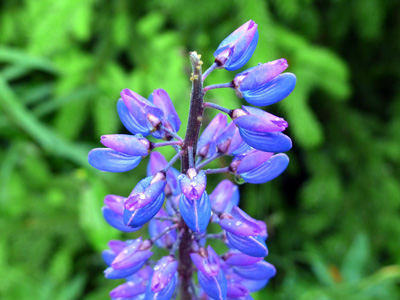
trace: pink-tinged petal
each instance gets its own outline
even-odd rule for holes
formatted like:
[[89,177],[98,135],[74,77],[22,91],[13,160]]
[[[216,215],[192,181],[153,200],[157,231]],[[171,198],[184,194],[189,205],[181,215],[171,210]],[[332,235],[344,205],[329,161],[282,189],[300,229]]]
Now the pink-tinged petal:
[[101,136],[101,143],[105,146],[114,150],[128,155],[135,156],[145,156],[148,154],[150,143],[144,138],[140,138],[132,135],[118,134],[113,134],[111,135],[105,135]]
[[273,153],[268,152],[264,152],[256,150],[254,150],[245,154],[244,154],[239,165],[236,170],[237,174],[239,174],[249,172],[259,167],[267,161],[272,157]]
[[254,264],[264,259],[261,257],[255,257],[244,254],[240,252],[234,252],[232,251],[224,255],[225,262],[230,265],[235,266],[245,266]]
[[226,179],[221,181],[210,195],[210,199],[212,207],[218,211],[230,213],[232,207],[238,205],[239,201],[239,194],[238,187],[228,180]]
[[123,216],[124,210],[124,203],[126,198],[121,196],[113,195],[107,195],[104,200],[104,204],[107,206],[114,212],[121,216]]
[[168,94],[165,90],[161,89],[158,89],[153,92],[153,103],[163,111],[164,115],[164,120],[167,120],[172,127],[174,131],[174,132],[178,132],[181,124],[181,122],[172,102]]
[[203,157],[209,157],[216,153],[217,150],[216,145],[216,138],[222,131],[227,125],[227,116],[219,112],[213,119],[206,128],[205,128],[200,137],[197,146],[197,154]]

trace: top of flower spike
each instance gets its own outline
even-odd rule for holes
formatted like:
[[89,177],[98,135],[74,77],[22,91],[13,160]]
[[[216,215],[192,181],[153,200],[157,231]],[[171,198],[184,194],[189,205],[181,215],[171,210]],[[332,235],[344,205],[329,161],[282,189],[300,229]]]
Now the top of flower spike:
[[258,40],[258,33],[257,29],[258,25],[254,21],[250,20],[244,24],[234,31],[228,37],[223,40],[217,49],[214,54],[215,62],[219,68],[224,68],[230,71],[236,70],[242,67],[246,64],[253,54],[257,44]]

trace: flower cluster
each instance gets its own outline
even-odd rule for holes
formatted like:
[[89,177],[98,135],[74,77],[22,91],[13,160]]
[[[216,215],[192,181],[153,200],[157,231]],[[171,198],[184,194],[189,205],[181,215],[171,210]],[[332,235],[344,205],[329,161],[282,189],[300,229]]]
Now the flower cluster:
[[[114,240],[109,242],[109,249],[103,252],[103,258],[109,267],[104,271],[107,279],[126,279],[126,283],[120,285],[109,293],[113,300],[153,299],[171,299],[180,287],[180,299],[252,299],[250,294],[264,287],[276,272],[274,266],[262,259],[269,253],[266,245],[267,229],[265,222],[253,218],[240,209],[238,187],[225,178],[210,194],[207,190],[207,174],[229,173],[250,183],[259,184],[272,180],[286,170],[289,160],[284,153],[292,147],[291,138],[282,133],[289,126],[285,120],[255,107],[243,106],[239,109],[224,108],[214,103],[203,102],[204,95],[209,89],[224,88],[234,89],[237,95],[251,104],[261,106],[273,104],[288,96],[295,87],[296,77],[290,73],[282,73],[288,66],[286,59],[280,59],[253,67],[236,75],[232,82],[203,87],[203,81],[215,69],[237,70],[245,65],[255,50],[258,38],[257,24],[250,20],[236,30],[225,39],[214,53],[215,63],[202,75],[200,56],[195,52],[190,53],[193,72],[191,79],[193,83],[188,128],[185,138],[179,137],[180,119],[167,92],[161,89],[155,90],[148,99],[128,89],[123,90],[117,104],[117,110],[122,123],[133,135],[117,134],[101,136],[101,143],[106,147],[91,150],[88,157],[90,165],[102,171],[123,172],[134,169],[144,157],[149,156],[146,178],[139,181],[128,196],[107,195],[104,201],[103,214],[106,221],[115,228],[126,233],[140,230],[147,222],[150,238],[145,240],[140,237],[125,241]],[[199,137],[204,108],[212,108],[222,111],[208,125]],[[217,170],[204,168],[211,162],[223,156],[232,158],[230,164]],[[219,239],[226,244],[227,252],[219,255],[208,243],[208,239]],[[176,154],[169,162],[154,148],[168,146],[174,147]],[[218,233],[206,233],[209,222],[217,224],[222,230]],[[164,249],[165,255],[155,259],[152,250],[154,246]],[[193,280],[193,264],[197,270],[198,284]],[[180,172],[172,166],[181,159]],[[160,142],[153,142],[158,139],[164,140]]]

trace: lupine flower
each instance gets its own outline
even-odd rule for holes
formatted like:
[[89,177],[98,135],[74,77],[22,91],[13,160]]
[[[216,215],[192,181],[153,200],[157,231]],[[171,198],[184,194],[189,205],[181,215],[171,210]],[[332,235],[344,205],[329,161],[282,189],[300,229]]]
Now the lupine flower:
[[231,170],[237,175],[244,179],[247,182],[254,184],[259,184],[267,182],[275,178],[281,174],[288,166],[289,160],[288,156],[282,153],[274,155],[272,153],[255,150],[250,150],[250,151],[235,157],[230,165]]
[[233,121],[239,128],[240,134],[243,140],[250,146],[258,150],[268,152],[284,152],[290,150],[292,146],[291,139],[280,132],[283,131],[287,128],[288,124],[284,119],[275,116],[271,114],[256,108],[246,106],[242,106],[242,109],[235,110],[232,115]]
[[154,268],[154,271],[150,281],[147,287],[146,294],[146,299],[159,300],[167,300],[171,299],[177,283],[177,278],[176,273],[178,265],[177,261],[171,256],[165,256],[160,259]]
[[[100,171],[123,172],[135,168],[144,156],[150,155],[146,178],[140,180],[128,197],[109,195],[104,198],[103,216],[110,225],[119,230],[128,233],[138,230],[148,221],[150,239],[144,240],[140,237],[133,240],[122,241],[114,240],[109,242],[109,248],[101,253],[108,267],[105,271],[106,279],[126,279],[126,283],[121,284],[109,293],[113,300],[166,300],[172,298],[179,278],[182,282],[182,298],[191,299],[196,289],[201,299],[236,300],[252,300],[250,293],[262,289],[276,272],[275,267],[262,259],[269,253],[266,245],[267,227],[263,221],[253,219],[238,207],[239,197],[238,187],[228,180],[223,180],[208,197],[206,174],[227,172],[250,183],[264,183],[278,176],[288,166],[288,157],[283,153],[291,148],[291,139],[282,133],[289,126],[285,120],[256,108],[245,106],[240,109],[228,109],[216,104],[203,102],[203,96],[208,90],[223,87],[234,87],[238,95],[253,104],[262,105],[272,104],[286,97],[293,89],[295,82],[295,75],[288,73],[281,74],[287,67],[286,59],[281,59],[248,69],[238,74],[231,83],[214,85],[203,88],[202,81],[198,80],[202,75],[200,56],[193,51],[190,55],[193,72],[191,80],[197,83],[192,86],[191,110],[185,140],[177,134],[181,124],[171,100],[166,91],[157,88],[147,99],[128,89],[123,90],[117,104],[117,111],[124,126],[134,135],[118,134],[102,135],[101,142],[106,148],[93,149],[89,154],[89,163]],[[239,69],[250,59],[258,40],[257,24],[250,20],[236,30],[223,41],[215,52],[215,63],[204,73],[203,80],[216,68],[231,70]],[[206,107],[215,108],[225,113],[217,115],[198,137],[203,119],[203,111]],[[232,162],[217,169],[201,170],[211,161],[227,155],[233,156]],[[205,247],[208,239],[219,239],[227,245],[228,251],[220,256],[209,246]],[[151,150],[165,146],[173,146],[176,153],[169,163],[161,153]],[[153,254],[151,248],[153,244],[168,250],[170,255],[152,260]],[[220,224],[222,231],[218,233],[206,233],[209,220]],[[190,276],[192,268],[191,261],[196,265],[199,284],[195,284]],[[142,136],[150,136],[157,139],[165,139],[163,143],[153,143]],[[172,167],[179,158],[182,162],[181,172]],[[233,120],[228,125],[226,113]],[[178,249],[180,262],[175,260]],[[162,208],[165,198],[166,206]],[[221,163],[227,162],[225,157]]]
[[164,189],[167,183],[165,179],[165,175],[160,172],[154,176],[150,176],[140,181],[126,200],[125,202],[124,219],[125,224],[132,227],[139,227],[146,223],[156,215],[162,206],[164,199]]
[[189,176],[181,174],[179,179],[182,192],[179,203],[180,212],[182,217],[185,221],[189,228],[195,232],[201,233],[204,232],[209,222],[211,215],[211,206],[208,194],[205,192],[206,182],[206,176],[204,171],[197,172],[195,169],[189,169],[188,172]]
[[193,262],[199,271],[198,273],[198,277],[200,285],[205,293],[214,299],[222,300],[226,298],[227,288],[227,283],[225,275],[220,267],[219,258],[212,247],[208,245],[207,250],[205,248],[201,248],[198,253],[190,253]]
[[260,235],[263,229],[256,220],[252,218],[239,208],[236,205],[232,210],[231,214],[227,214],[225,213],[221,215],[219,224],[226,232],[226,236],[230,246],[250,256],[261,257],[267,256],[268,250],[263,239]]
[[233,71],[241,68],[246,64],[253,54],[257,44],[258,40],[258,33],[257,29],[258,25],[254,21],[250,20],[244,24],[237,29],[221,42],[217,49],[214,53],[215,61],[220,68],[224,68],[230,71]]

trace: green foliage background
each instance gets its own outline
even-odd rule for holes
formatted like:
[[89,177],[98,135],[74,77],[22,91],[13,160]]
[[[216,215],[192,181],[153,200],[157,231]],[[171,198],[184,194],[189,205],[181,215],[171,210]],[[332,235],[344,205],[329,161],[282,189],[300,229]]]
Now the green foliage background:
[[[0,225],[0,298],[6,300],[24,299],[59,300],[86,299],[107,299],[109,291],[118,284],[103,279],[100,253],[109,239],[125,237],[104,223],[100,211],[103,197],[110,193],[127,195],[145,172],[145,163],[132,172],[120,174],[105,174],[92,169],[86,162],[87,151],[99,146],[98,137],[102,134],[123,132],[115,107],[122,88],[130,88],[145,96],[157,88],[164,88],[170,94],[185,124],[190,90],[188,51],[195,50],[202,54],[205,68],[212,63],[214,50],[225,36],[250,18],[259,24],[260,41],[254,56],[247,66],[284,57],[290,62],[288,71],[296,73],[298,80],[295,92],[284,101],[267,109],[289,120],[289,133],[294,142],[289,169],[279,178],[265,185],[241,185],[241,204],[252,216],[267,221],[269,232],[269,261],[277,266],[278,274],[265,289],[255,295],[256,299],[299,299],[303,300],[348,299],[400,299],[400,84],[400,6],[397,0],[234,0],[226,1],[150,0],[146,1],[64,0],[3,0],[0,4]],[[208,98],[228,107],[238,107],[241,102],[229,91],[210,91]],[[209,83],[227,82],[234,78],[232,72],[218,70],[209,77]],[[214,177],[209,183],[210,191],[220,178]]]

